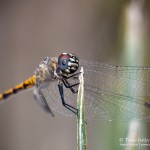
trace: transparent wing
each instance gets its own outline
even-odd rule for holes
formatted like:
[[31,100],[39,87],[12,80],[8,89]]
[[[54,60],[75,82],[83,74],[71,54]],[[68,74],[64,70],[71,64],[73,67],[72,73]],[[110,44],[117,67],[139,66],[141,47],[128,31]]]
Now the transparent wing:
[[[51,109],[55,111],[63,114],[69,116],[74,116],[76,115],[67,109],[62,105],[62,101],[59,93],[58,87],[58,83],[56,82],[48,82],[47,81],[46,86],[42,87],[41,91],[42,91],[45,98],[47,102],[47,103],[51,108]],[[73,94],[70,90],[71,89],[68,89],[64,88],[64,92],[65,102],[76,108],[76,100],[77,94]]]
[[142,67],[121,67],[113,65],[102,64],[98,63],[94,63],[85,61],[81,61],[79,65],[84,67],[85,75],[85,80],[86,84],[89,84],[101,89],[102,90],[110,91],[114,93],[122,94],[128,96],[150,96],[150,68]]
[[34,98],[38,104],[42,107],[44,111],[50,114],[51,114],[52,117],[54,117],[54,115],[52,111],[51,110],[50,106],[48,105],[46,100],[40,88],[34,87],[33,91],[34,95]]
[[[134,120],[149,119],[150,113],[150,96],[149,98],[150,92],[150,68],[138,67],[119,67],[117,66],[98,63],[94,63],[86,61],[80,61],[80,66],[83,66],[85,74],[84,79],[85,77],[85,95],[86,115],[87,119],[93,119],[114,120],[118,120],[125,121]],[[47,101],[48,105],[53,109],[59,112],[67,115],[74,116],[74,114],[62,106],[62,105],[57,85],[57,82],[51,82],[45,87],[41,89]],[[70,90],[64,87],[64,93],[66,102],[72,106],[76,107],[77,94],[73,94]],[[78,79],[71,78],[69,81],[71,83],[75,83],[79,82]]]

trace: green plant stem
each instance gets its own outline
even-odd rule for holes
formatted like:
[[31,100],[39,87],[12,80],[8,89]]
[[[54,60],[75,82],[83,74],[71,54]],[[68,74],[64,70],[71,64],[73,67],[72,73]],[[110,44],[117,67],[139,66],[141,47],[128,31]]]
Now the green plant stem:
[[80,150],[87,150],[87,144],[86,129],[85,111],[84,93],[84,80],[83,76],[84,72],[83,73],[83,69],[81,66],[81,72],[80,70],[81,74],[79,76],[79,80],[80,82],[78,91],[77,104],[78,111],[77,122],[77,145],[78,143],[77,149]]

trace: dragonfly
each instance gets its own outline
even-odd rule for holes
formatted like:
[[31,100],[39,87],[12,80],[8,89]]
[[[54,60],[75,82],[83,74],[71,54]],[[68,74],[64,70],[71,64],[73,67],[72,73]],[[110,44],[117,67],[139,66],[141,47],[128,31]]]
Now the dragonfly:
[[149,121],[150,117],[150,67],[126,66],[119,66],[102,63],[79,60],[75,54],[62,53],[58,58],[52,57],[46,57],[38,66],[34,73],[34,75],[23,82],[1,94],[0,95],[0,102],[3,102],[11,96],[27,89],[33,89],[34,97],[35,99],[45,111],[49,113],[54,116],[53,110],[68,116],[77,116],[78,111],[77,108],[77,95],[78,91],[79,81],[80,68],[83,67],[84,71],[85,108],[87,120],[96,119],[106,120],[113,121],[111,120],[128,121],[133,120],[138,121],[140,120]]

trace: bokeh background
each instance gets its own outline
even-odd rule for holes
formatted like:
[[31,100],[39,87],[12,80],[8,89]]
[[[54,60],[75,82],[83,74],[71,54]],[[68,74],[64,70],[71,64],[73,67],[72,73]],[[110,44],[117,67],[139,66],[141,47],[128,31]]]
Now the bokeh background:
[[[0,90],[1,92],[17,84],[32,75],[38,65],[45,56],[58,56],[61,52],[75,53],[81,59],[109,63],[119,65],[131,65],[150,66],[150,61],[149,57],[150,51],[150,0],[61,0],[1,0],[0,3]],[[0,105],[0,150],[56,150],[60,149],[67,150],[76,150],[76,119],[63,116],[63,115],[56,113],[54,118],[44,112],[35,102],[32,95],[32,91],[29,91],[10,97],[8,101]],[[103,149],[108,150],[130,150],[138,149],[149,150],[150,146],[136,147],[138,146],[120,146],[120,138],[134,137],[135,138],[150,138],[149,123],[121,122],[106,122],[97,120],[89,122],[87,126],[88,142],[88,149],[99,150]]]

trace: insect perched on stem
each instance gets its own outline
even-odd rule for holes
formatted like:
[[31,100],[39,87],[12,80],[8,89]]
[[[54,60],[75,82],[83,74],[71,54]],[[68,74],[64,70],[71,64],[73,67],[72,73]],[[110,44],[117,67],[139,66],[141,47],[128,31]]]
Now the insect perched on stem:
[[134,120],[149,120],[150,112],[150,68],[143,67],[123,66],[118,66],[100,63],[79,60],[77,56],[73,54],[62,53],[58,58],[52,58],[46,57],[39,65],[35,71],[34,75],[22,83],[6,91],[0,95],[0,101],[4,101],[10,96],[20,92],[26,89],[32,88],[34,91],[34,97],[45,110],[53,115],[52,110],[55,110],[66,115],[74,116],[78,113],[77,108],[76,102],[79,82],[78,75],[81,73],[78,71],[80,67],[83,67],[85,75],[84,74],[85,83],[84,81],[85,97],[85,104],[86,116],[87,120],[90,119],[117,120],[125,121]]

